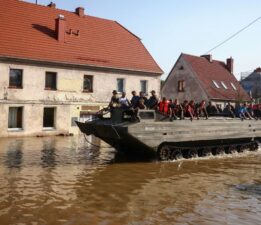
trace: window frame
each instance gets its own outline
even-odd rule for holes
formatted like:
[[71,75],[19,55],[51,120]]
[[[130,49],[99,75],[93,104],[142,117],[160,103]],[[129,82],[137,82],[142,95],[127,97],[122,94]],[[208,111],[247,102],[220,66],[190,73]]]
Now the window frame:
[[220,82],[223,87],[223,88],[227,90],[228,88],[224,81],[222,81]]
[[233,82],[230,82],[231,85],[234,90],[237,91],[237,88]]
[[[42,123],[43,130],[56,130],[56,123],[57,115],[56,117],[57,112],[57,108],[55,107],[47,106],[49,107],[43,107],[43,118],[42,116],[43,125]],[[45,119],[44,121],[45,115],[45,109],[52,109],[54,110],[53,115],[53,125],[52,127],[48,126],[45,126]]]
[[[8,131],[22,131],[24,126],[24,107],[22,106],[10,106],[8,109]],[[21,109],[21,113],[20,117],[21,115],[20,121],[21,119],[20,123],[20,126],[12,127],[10,125],[10,109],[12,108]],[[17,110],[16,118],[17,121],[18,119],[17,118],[18,112]],[[17,124],[19,123],[16,121],[16,125]]]
[[[57,79],[58,75],[57,77],[57,72],[46,71],[45,74],[45,86],[44,90],[57,91]],[[51,87],[47,87],[47,75],[50,75],[51,74],[55,75],[55,88]]]
[[[7,88],[14,89],[23,89],[23,69],[11,68],[9,70],[9,87]],[[19,83],[22,83],[18,86],[19,85],[15,85],[11,84],[11,71],[20,71],[21,73],[21,82]]]
[[[116,83],[117,81],[117,84],[116,89],[118,93],[126,92],[125,91],[125,78],[117,78]],[[118,81],[121,80],[123,81],[122,86],[123,84],[122,90],[119,90]]]
[[[86,93],[93,93],[93,82],[94,78],[93,75],[84,75],[83,78],[83,92]],[[88,78],[86,77],[91,78],[91,89],[90,90],[86,89],[85,89],[84,85],[85,81],[85,78]]]
[[[140,91],[144,92],[146,96],[147,94],[148,96],[148,80],[140,80]],[[145,87],[146,91],[143,91],[142,88],[142,82],[145,82]]]
[[185,92],[185,81],[183,80],[178,80],[178,92]]
[[212,81],[214,85],[217,89],[220,89],[220,87],[216,80],[212,80]]

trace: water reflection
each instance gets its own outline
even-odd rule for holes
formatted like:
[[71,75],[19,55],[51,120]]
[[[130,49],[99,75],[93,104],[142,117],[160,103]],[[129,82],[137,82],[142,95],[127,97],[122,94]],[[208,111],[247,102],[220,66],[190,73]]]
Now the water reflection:
[[41,158],[42,162],[42,166],[45,167],[52,167],[56,165],[56,156],[57,156],[55,152],[55,141],[56,143],[55,139],[50,140],[52,141],[46,141],[46,139],[43,143],[42,157]]
[[13,141],[8,145],[8,149],[6,153],[6,158],[5,163],[8,168],[20,168],[21,164],[22,164],[23,156],[22,148],[23,146],[23,141],[19,140],[15,140],[17,141]]
[[261,224],[261,210],[260,188],[261,180],[261,152],[255,152],[220,158],[214,158],[191,160],[185,160],[177,162],[149,162],[145,163],[129,162],[119,163],[115,162],[115,151],[104,144],[99,144],[107,148],[98,149],[86,143],[83,137],[52,137],[46,138],[6,139],[0,139],[0,218],[1,224],[109,224],[117,225],[132,224],[220,224]]

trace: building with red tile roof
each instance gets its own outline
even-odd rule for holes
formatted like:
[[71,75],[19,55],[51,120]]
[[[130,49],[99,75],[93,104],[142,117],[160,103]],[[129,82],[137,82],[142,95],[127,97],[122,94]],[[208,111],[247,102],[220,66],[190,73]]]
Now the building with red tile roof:
[[162,74],[163,72],[146,49],[139,38],[115,21],[84,15],[84,8],[78,8],[73,12],[57,9],[55,8],[55,4],[51,4],[47,7],[16,0],[0,0],[1,7],[0,8],[1,21],[0,26],[0,58],[7,57],[11,58],[45,62],[53,62],[80,66],[87,66],[97,68],[110,68],[131,71],[137,71],[155,74],[155,75]]
[[132,90],[143,91],[148,94],[150,90],[160,91],[160,77],[163,72],[152,57],[139,38],[117,22],[109,20],[86,15],[83,8],[79,7],[73,12],[57,9],[54,3],[44,6],[17,0],[0,0],[0,110],[1,114],[0,121],[0,137],[26,136],[35,135],[35,136],[78,134],[78,129],[73,121],[91,119],[91,114],[108,105],[113,90],[120,92],[126,92],[129,98]]
[[187,54],[181,54],[170,73],[165,82],[162,89],[162,96],[169,98],[177,98],[181,101],[188,100],[192,100],[199,101],[203,100],[216,102],[218,104],[225,104],[226,102],[247,101],[251,100],[249,96],[241,86],[233,74],[233,66],[234,62],[233,58],[228,58],[226,62],[215,60],[212,59],[212,55],[195,56]]

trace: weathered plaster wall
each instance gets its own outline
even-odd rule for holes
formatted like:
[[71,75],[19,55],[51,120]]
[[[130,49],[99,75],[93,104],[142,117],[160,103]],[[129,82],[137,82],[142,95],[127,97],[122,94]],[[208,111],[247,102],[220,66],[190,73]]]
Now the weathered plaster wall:
[[[107,105],[110,99],[112,90],[117,88],[117,78],[121,78],[125,79],[125,87],[128,97],[131,98],[131,90],[140,91],[140,80],[148,80],[148,90],[155,89],[159,94],[160,88],[160,76],[146,76],[123,73],[91,71],[86,70],[68,69],[50,67],[16,64],[0,63],[0,137],[42,135],[54,135],[62,133],[72,133],[77,134],[80,130],[76,127],[71,125],[71,120],[73,116],[79,118],[83,106],[102,106]],[[8,130],[8,114],[10,106],[23,106],[23,130],[15,132]],[[56,129],[52,131],[43,130],[43,108],[47,106],[56,107]],[[23,69],[23,89],[12,89],[8,88],[9,84],[9,72],[10,68]],[[57,91],[44,90],[45,86],[45,71],[53,72],[57,72]],[[84,75],[93,75],[93,93],[83,93],[83,79]]]
[[[208,98],[205,92],[201,87],[198,80],[195,77],[193,73],[190,69],[182,59],[179,59],[178,61],[169,75],[162,89],[161,93],[162,97],[165,97],[173,99],[177,99],[181,102],[185,100],[193,100],[197,102],[204,100],[208,101]],[[178,81],[179,81],[181,80],[185,81],[184,90],[184,92],[178,92]]]
[[[112,90],[117,88],[117,78],[124,78],[125,80],[127,96],[130,96],[132,90],[140,91],[140,80],[148,80],[148,90],[155,89],[158,93],[160,90],[160,76],[145,76],[120,73],[97,72],[84,70],[52,68],[42,67],[0,63],[0,84],[1,88],[0,95],[0,99],[3,98],[4,91],[7,93],[7,98],[12,100],[53,101],[70,101],[74,102],[79,101],[96,102],[108,102],[110,98]],[[10,68],[23,69],[23,89],[8,89],[9,81],[9,72]],[[45,71],[57,72],[57,91],[44,90],[45,84]],[[94,76],[93,81],[93,93],[83,93],[83,79],[84,75],[90,75]]]
[[[43,136],[63,134],[69,134],[70,122],[70,105],[47,105],[56,108],[55,125],[55,129],[51,130],[45,130],[43,127],[43,110],[46,105],[40,104],[29,104],[1,103],[0,106],[1,119],[0,120],[0,137],[7,137],[30,136]],[[8,112],[10,107],[23,107],[23,130],[16,130],[8,129]],[[72,132],[75,133],[77,132]]]

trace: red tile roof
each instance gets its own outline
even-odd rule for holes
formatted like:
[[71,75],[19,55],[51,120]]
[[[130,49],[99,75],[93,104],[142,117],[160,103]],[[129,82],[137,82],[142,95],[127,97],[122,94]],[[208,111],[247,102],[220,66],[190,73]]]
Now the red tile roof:
[[[226,100],[236,100],[240,99],[244,101],[249,101],[250,99],[249,95],[243,89],[240,84],[232,73],[228,69],[225,63],[221,61],[214,60],[211,62],[207,59],[203,57],[194,56],[186,54],[182,54],[181,57],[189,64],[191,68],[195,73],[202,86],[208,94],[209,98],[213,99]],[[215,87],[213,80],[217,82],[220,88]],[[224,88],[221,82],[223,82],[227,87],[227,89]],[[232,83],[236,87],[237,91],[233,88]]]
[[[146,49],[138,37],[133,34],[115,21],[89,16],[80,17],[76,13],[15,0],[0,0],[0,56],[37,60],[44,61],[101,67],[119,69],[148,72],[156,74],[162,74],[163,72]],[[56,39],[55,26],[55,20],[59,14],[65,15],[66,25],[65,43],[60,42]],[[76,34],[78,29],[80,32],[78,37]],[[74,34],[69,34],[71,28]]]

